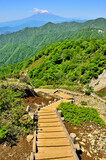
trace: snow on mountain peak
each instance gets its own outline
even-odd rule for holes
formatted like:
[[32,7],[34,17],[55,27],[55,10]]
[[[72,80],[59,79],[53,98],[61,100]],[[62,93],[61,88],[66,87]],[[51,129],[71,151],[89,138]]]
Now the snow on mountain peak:
[[46,10],[42,10],[40,13],[42,14],[43,13],[50,13]]

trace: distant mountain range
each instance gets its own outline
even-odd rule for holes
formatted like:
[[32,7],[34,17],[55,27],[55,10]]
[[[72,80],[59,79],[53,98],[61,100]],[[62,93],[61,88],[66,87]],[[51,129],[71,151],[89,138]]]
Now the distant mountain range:
[[66,22],[70,22],[74,21],[78,22],[82,22],[86,21],[78,18],[77,20],[77,18],[75,19],[66,18],[54,15],[50,13],[39,13],[37,14],[36,14],[30,17],[20,20],[11,21],[7,22],[0,23],[0,34],[6,34],[18,31],[26,27],[39,27],[47,23],[48,22],[57,23]]

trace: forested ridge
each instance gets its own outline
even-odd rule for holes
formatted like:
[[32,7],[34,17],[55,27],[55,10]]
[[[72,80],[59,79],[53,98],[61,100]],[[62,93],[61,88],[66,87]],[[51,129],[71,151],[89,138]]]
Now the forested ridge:
[[63,42],[58,42],[46,47],[40,51],[38,55],[35,56],[35,61],[37,58],[37,56],[41,56],[45,55],[47,56],[44,61],[44,62],[33,68],[29,71],[29,77],[31,78],[32,82],[35,86],[36,87],[47,85],[65,84],[70,85],[73,83],[77,83],[80,82],[84,84],[88,83],[92,78],[97,78],[100,73],[102,73],[102,72],[105,67],[105,60],[103,57],[106,53],[106,39],[102,40],[90,39],[86,39],[88,40],[79,40],[75,41],[71,40],[67,40]]
[[[37,53],[34,57],[22,62],[13,64],[14,65],[8,65],[0,68],[0,75],[2,79],[6,76],[7,77],[19,76],[19,72],[23,70],[23,71],[30,67],[28,74],[31,80],[32,84],[36,87],[48,85],[62,85],[64,84],[69,85],[81,83],[81,84],[85,84],[89,82],[92,78],[97,78],[99,74],[101,74],[105,67],[105,60],[104,56],[106,55],[106,39],[99,40],[95,39],[88,39],[84,40],[75,40],[77,41],[71,40],[67,40],[63,42],[57,42],[52,44],[45,47]],[[37,63],[39,64],[34,67],[34,65],[32,65],[36,63]]]
[[100,18],[99,19],[93,20],[88,21],[83,23],[71,22],[67,22],[59,24],[48,23],[38,28],[37,27],[33,28],[26,28],[20,31],[5,35],[0,35],[0,66],[4,65],[11,64],[25,60],[33,56],[41,49],[45,46],[51,44],[55,42],[61,41],[61,42],[65,40],[71,39],[75,40],[80,39],[94,38],[101,39],[106,37],[106,19]]

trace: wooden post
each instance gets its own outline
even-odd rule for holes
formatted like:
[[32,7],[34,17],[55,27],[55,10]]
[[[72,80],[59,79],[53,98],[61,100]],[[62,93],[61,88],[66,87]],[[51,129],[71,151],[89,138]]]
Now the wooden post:
[[61,118],[62,115],[62,111],[60,110],[58,110],[58,113]]
[[35,160],[35,156],[33,152],[31,152],[30,159],[31,160]]
[[80,151],[81,149],[80,145],[77,143],[78,144],[74,144],[74,145],[76,149],[76,150]]
[[26,109],[26,112],[29,112],[30,110],[30,106],[28,105]]
[[70,133],[70,136],[74,144],[75,144],[76,138],[76,134],[74,133]]
[[33,152],[36,153],[36,130],[34,133],[33,146]]
[[64,117],[61,117],[61,120],[64,121]]
[[38,114],[38,111],[35,111],[35,116],[39,115]]

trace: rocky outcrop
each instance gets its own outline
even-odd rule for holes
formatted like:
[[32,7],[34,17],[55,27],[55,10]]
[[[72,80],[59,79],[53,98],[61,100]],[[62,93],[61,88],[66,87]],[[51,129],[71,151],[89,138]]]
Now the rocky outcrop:
[[12,88],[14,91],[18,91],[18,90],[24,93],[23,96],[27,97],[30,96],[37,96],[37,95],[33,88],[31,88],[33,87],[23,82],[19,82],[21,81],[17,79],[7,79],[3,81],[0,81],[0,88],[6,88],[4,89],[8,88]]
[[106,69],[105,68],[103,72],[102,73],[102,75],[101,73],[97,79],[92,79],[89,85],[90,87],[91,85],[94,89],[94,91],[99,91],[105,88],[106,88]]

